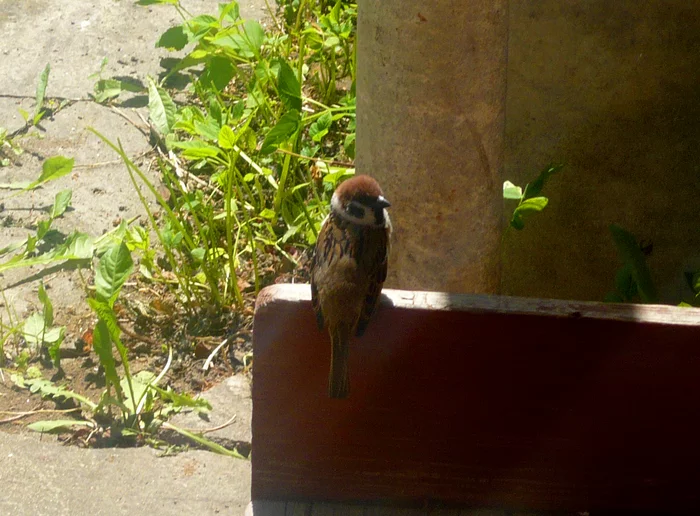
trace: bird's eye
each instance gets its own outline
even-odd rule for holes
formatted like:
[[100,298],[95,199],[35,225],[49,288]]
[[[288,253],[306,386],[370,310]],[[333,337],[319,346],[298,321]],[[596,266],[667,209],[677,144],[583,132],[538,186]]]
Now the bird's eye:
[[365,208],[361,205],[355,202],[352,202],[347,205],[346,211],[352,216],[358,219],[363,219],[365,215]]

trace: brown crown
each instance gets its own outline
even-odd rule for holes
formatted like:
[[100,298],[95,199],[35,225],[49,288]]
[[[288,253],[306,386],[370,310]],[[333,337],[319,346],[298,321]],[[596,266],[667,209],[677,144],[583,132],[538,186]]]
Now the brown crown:
[[381,188],[376,180],[367,175],[356,175],[339,185],[335,192],[341,202],[346,202],[363,197],[375,199],[383,195]]

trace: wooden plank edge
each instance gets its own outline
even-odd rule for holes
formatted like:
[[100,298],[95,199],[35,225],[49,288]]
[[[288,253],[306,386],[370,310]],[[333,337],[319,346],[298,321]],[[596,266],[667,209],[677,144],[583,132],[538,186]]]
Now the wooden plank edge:
[[[666,305],[625,304],[516,297],[478,294],[456,294],[428,291],[414,291],[391,289],[383,289],[380,306],[423,310],[460,311],[474,313],[514,314],[611,320],[685,326],[700,326],[700,308],[681,307]],[[260,292],[256,301],[256,311],[269,308],[277,302],[308,302],[311,298],[309,284],[275,284],[265,288]]]

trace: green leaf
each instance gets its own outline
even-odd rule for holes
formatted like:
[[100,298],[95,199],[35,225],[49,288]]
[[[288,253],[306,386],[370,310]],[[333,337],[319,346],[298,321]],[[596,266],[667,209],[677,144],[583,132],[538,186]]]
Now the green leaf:
[[231,127],[227,126],[223,126],[220,130],[218,136],[218,143],[221,148],[228,149],[232,149],[236,144],[237,138],[234,132]]
[[268,208],[264,208],[259,214],[260,217],[270,220],[275,220],[277,217],[276,212]]
[[544,169],[543,169],[535,181],[529,183],[526,189],[526,197],[529,198],[539,196],[543,188],[552,176],[562,170],[564,166],[563,164],[550,164]]
[[171,147],[176,148],[183,149],[182,156],[191,159],[201,159],[218,156],[220,151],[218,147],[204,143],[200,140],[191,140],[193,141],[179,142],[172,142]]
[[257,56],[264,41],[265,35],[264,30],[260,24],[260,23],[255,20],[249,19],[244,21],[242,33],[248,44],[248,48],[253,54]]
[[53,323],[54,317],[52,304],[47,294],[44,286],[42,281],[39,286],[38,293],[38,297],[43,306],[43,318],[45,327],[50,327]]
[[50,181],[57,179],[66,175],[72,171],[74,164],[74,159],[61,156],[55,156],[45,160],[42,166],[42,172],[39,178],[28,185],[24,190],[31,190]]
[[158,48],[165,48],[172,51],[178,51],[183,49],[188,44],[189,40],[182,25],[177,25],[166,30],[159,38],[155,46]]
[[530,215],[530,214],[542,211],[548,205],[548,199],[545,197],[537,197],[533,198],[530,198],[523,201],[517,206],[513,213],[510,225],[518,230],[524,229],[524,221],[525,217]]
[[331,126],[333,119],[332,115],[330,111],[325,111],[309,128],[309,134],[313,141],[320,142],[322,139],[328,132]]
[[209,119],[205,121],[195,120],[193,125],[197,134],[208,140],[217,141],[220,128],[213,119]]
[[95,271],[95,281],[96,295],[97,299],[108,304],[112,308],[124,283],[133,271],[133,262],[128,247],[123,240],[119,245],[112,246],[101,258]]
[[294,109],[301,112],[302,103],[301,98],[301,87],[296,75],[292,69],[286,61],[282,59],[279,59],[278,88],[280,97],[288,109]]
[[218,46],[229,48],[233,50],[241,57],[247,59],[251,59],[258,56],[265,36],[263,28],[257,21],[251,20],[246,20],[239,28],[238,33],[232,33],[228,31],[223,32],[211,41]]
[[655,303],[658,298],[656,289],[654,284],[644,256],[634,235],[617,225],[611,224],[609,228],[615,244],[624,264],[630,268],[632,277],[637,285],[637,290],[642,301],[646,303]]
[[36,104],[35,108],[34,117],[35,121],[39,121],[37,119],[38,116],[40,119],[40,114],[43,107],[45,98],[45,94],[48,82],[50,71],[50,65],[51,64],[47,63],[39,78],[36,91]]
[[56,399],[62,398],[65,399],[74,399],[87,406],[93,411],[97,405],[87,398],[68,389],[63,386],[56,385],[49,380],[31,374],[28,368],[26,377],[22,382],[33,394],[38,393],[43,397],[48,397]]
[[88,298],[87,300],[89,305],[95,312],[98,316],[100,320],[104,322],[106,326],[112,341],[116,343],[120,342],[121,329],[119,328],[116,316],[113,309],[106,303],[93,298]]
[[150,386],[156,378],[156,375],[150,371],[145,370],[134,374],[131,378],[131,388],[129,385],[129,381],[127,377],[122,378],[120,386],[123,392],[125,392],[124,404],[128,407],[137,407],[141,401],[142,397],[146,395]]
[[49,433],[67,431],[72,431],[73,428],[77,426],[88,427],[93,428],[94,424],[88,421],[72,420],[49,420],[45,421],[40,421],[27,425],[27,428],[33,431],[44,433]]
[[225,20],[229,21],[230,23],[234,23],[240,19],[239,6],[236,1],[232,1],[227,4],[221,3],[219,5],[219,21],[222,22]]
[[94,90],[94,97],[96,102],[103,103],[110,99],[118,97],[123,91],[127,91],[136,93],[144,91],[144,87],[140,84],[128,81],[113,79],[100,79],[95,83]]
[[45,334],[44,339],[47,344],[49,344],[48,349],[48,353],[55,368],[60,368],[60,347],[65,337],[65,327],[60,327],[58,328],[53,328]]
[[513,184],[513,183],[509,181],[505,181],[503,184],[503,198],[505,199],[520,200],[522,197],[522,188]]
[[167,92],[153,81],[150,77],[148,80],[149,100],[149,116],[154,126],[160,134],[164,136],[172,132],[172,128],[176,119],[176,107],[173,101]]
[[353,132],[347,135],[344,141],[344,149],[347,156],[351,159],[355,159],[355,153],[356,133]]
[[46,328],[43,315],[40,313],[35,313],[25,319],[22,330],[22,335],[27,343],[36,350],[42,343],[42,337]]
[[219,56],[214,56],[209,60],[205,66],[204,71],[199,80],[202,85],[208,89],[215,89],[222,92],[229,83],[236,73],[236,68],[233,62],[229,59]]
[[118,399],[123,400],[123,392],[121,388],[118,375],[116,369],[114,357],[112,353],[111,339],[108,328],[104,321],[100,319],[97,324],[93,332],[93,347],[99,358],[101,364],[104,369],[107,382],[113,386],[117,392]]
[[261,149],[261,154],[271,154],[281,144],[289,140],[298,130],[300,126],[300,115],[298,111],[294,110],[290,110],[282,116],[274,127],[269,131],[264,140]]
[[72,195],[72,190],[67,189],[61,191],[56,194],[54,203],[51,209],[50,215],[51,219],[59,218],[66,210],[71,203]]
[[37,222],[37,234],[36,234],[38,241],[44,238],[48,232],[50,228],[52,223],[52,218],[47,220],[41,220]]

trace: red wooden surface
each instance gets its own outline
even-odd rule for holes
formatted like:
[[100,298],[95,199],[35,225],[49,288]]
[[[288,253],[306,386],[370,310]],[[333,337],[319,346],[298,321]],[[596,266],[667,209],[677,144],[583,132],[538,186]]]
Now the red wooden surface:
[[[499,297],[462,297],[445,310],[393,306],[385,299],[363,338],[354,340],[351,355],[351,391],[349,400],[332,400],[326,397],[330,349],[327,335],[318,331],[305,287],[277,286],[263,293],[255,317],[254,345],[252,499],[418,503],[430,501],[483,506],[548,510],[700,510],[700,311],[657,306],[638,315],[643,321],[614,320],[636,318],[634,307],[500,298],[509,308],[498,307]],[[679,315],[685,321],[669,324],[651,321]],[[395,300],[411,296],[397,290],[389,295]]]

